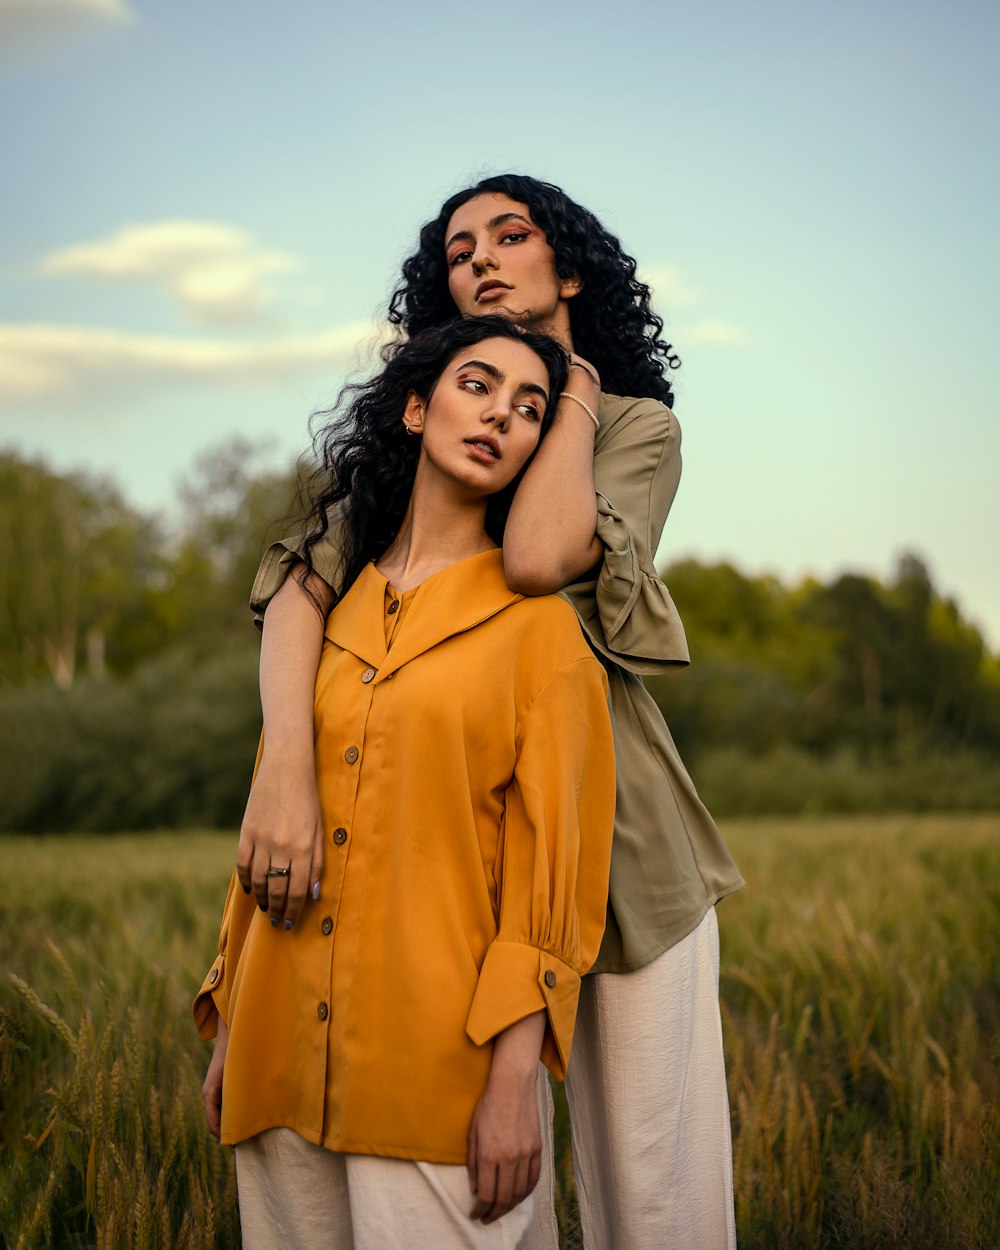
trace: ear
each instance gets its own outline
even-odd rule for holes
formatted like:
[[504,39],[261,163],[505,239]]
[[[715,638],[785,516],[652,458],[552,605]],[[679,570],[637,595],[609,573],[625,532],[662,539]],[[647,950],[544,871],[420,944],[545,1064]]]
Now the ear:
[[577,295],[583,288],[583,281],[574,273],[560,280],[560,297],[563,299],[569,299]]
[[414,392],[410,392],[407,398],[403,416],[403,423],[407,433],[416,435],[423,431],[426,408],[425,402]]

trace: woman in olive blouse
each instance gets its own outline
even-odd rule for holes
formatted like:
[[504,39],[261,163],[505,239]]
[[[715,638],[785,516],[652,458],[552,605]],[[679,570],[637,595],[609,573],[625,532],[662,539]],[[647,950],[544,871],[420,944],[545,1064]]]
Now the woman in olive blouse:
[[[583,987],[573,1060],[567,1081],[582,1224],[589,1250],[734,1246],[730,1129],[718,1003],[718,939],[714,903],[744,884],[711,817],[700,801],[657,708],[640,677],[689,662],[683,626],[653,561],[680,475],[680,435],[666,371],[678,363],[631,260],[595,217],[552,185],[519,175],[485,179],[451,198],[425,227],[390,302],[390,321],[408,335],[460,313],[525,315],[573,352],[572,398],[561,399],[552,430],[527,472],[512,505],[502,550],[508,583],[528,596],[560,591],[575,609],[608,677],[617,762],[617,801],[606,932],[598,961]],[[281,921],[296,923],[329,846],[311,777],[310,707],[323,629],[304,587],[328,605],[338,595],[339,554],[335,520],[313,549],[309,579],[286,576],[301,566],[302,536],[275,543],[265,555],[250,604],[264,625],[260,688],[269,742],[244,818],[237,868],[241,879]],[[558,1245],[549,1170],[543,1173],[530,1246],[552,1250]],[[261,866],[276,858],[293,864],[291,880],[265,883]]]

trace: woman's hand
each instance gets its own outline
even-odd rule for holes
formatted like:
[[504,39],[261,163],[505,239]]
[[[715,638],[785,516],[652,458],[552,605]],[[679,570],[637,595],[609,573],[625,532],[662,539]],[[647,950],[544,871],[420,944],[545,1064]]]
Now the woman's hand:
[[537,1184],[541,1167],[541,1141],[536,1094],[539,1055],[546,1022],[545,1012],[539,1012],[512,1026],[497,1037],[488,1085],[474,1112],[468,1136],[468,1167],[471,1189],[476,1200],[469,1218],[488,1224],[505,1214],[530,1194]]
[[202,1087],[202,1093],[207,1124],[211,1134],[218,1139],[220,1138],[223,1075],[226,1052],[228,1044],[228,1027],[220,1015],[218,1023],[218,1030],[212,1057]]
[[[323,858],[322,820],[315,780],[313,750],[309,750],[307,758],[269,755],[266,747],[250,793],[241,829],[236,871],[245,892],[253,891],[258,905],[269,914],[272,925],[290,930],[298,920],[307,897],[315,897],[321,874]],[[268,868],[290,868],[288,876],[266,876]]]

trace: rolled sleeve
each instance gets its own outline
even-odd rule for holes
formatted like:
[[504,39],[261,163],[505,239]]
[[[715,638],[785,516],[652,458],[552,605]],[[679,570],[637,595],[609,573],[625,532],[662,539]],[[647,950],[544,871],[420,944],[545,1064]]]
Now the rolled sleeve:
[[656,573],[655,554],[678,485],[681,469],[680,428],[672,412],[656,400],[618,400],[621,410],[599,434],[594,465],[597,500],[597,534],[605,551],[594,575],[567,588],[564,594],[577,610],[594,645],[609,658],[636,673],[652,673],[690,662],[683,625],[667,588]]
[[194,1022],[200,1037],[204,1040],[208,1040],[216,1036],[219,1016],[228,1021],[228,997],[226,985],[225,968],[226,957],[221,952],[210,968],[194,1001],[193,1008]]
[[217,956],[208,970],[192,1005],[192,1012],[196,1029],[205,1041],[216,1036],[219,1016],[228,1024],[232,981],[256,904],[252,896],[245,896],[234,871],[231,877],[220,930]]
[[544,1009],[548,1018],[541,1059],[558,1079],[565,1079],[573,1037],[581,977],[596,959],[605,923],[615,796],[614,756],[604,674],[590,656],[561,670],[551,678],[528,712],[519,740],[514,779],[508,790],[504,822],[498,932],[483,961],[466,1029],[471,1041],[481,1045],[526,1016]]
[[[250,597],[250,608],[255,624],[261,629],[266,608],[295,566],[302,561],[304,548],[308,535],[307,531],[297,531],[272,543],[265,552],[254,581]],[[343,508],[338,505],[329,513],[329,528],[312,548],[310,555],[313,569],[336,593],[341,584],[343,559]]]
[[491,945],[482,969],[467,1026],[469,1037],[477,1044],[483,1044],[523,1018],[543,1010],[547,1012],[548,1024],[541,1059],[559,1079],[565,1079],[578,1004],[581,976],[574,968],[549,952],[525,944],[497,941]]

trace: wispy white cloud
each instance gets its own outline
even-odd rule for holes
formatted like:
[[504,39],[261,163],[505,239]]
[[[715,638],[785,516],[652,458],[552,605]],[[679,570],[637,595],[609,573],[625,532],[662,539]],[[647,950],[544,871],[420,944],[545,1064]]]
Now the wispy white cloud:
[[0,47],[3,59],[9,59],[19,50],[99,25],[118,24],[130,21],[135,15],[130,5],[123,0],[0,0]]
[[737,326],[723,321],[703,321],[694,325],[685,331],[677,331],[678,342],[700,345],[738,347],[746,345],[749,340],[745,332]]
[[280,382],[324,370],[329,374],[352,366],[381,333],[370,323],[354,323],[311,335],[295,335],[237,343],[139,335],[112,330],[38,324],[26,325],[0,324],[0,407],[15,411],[69,403],[82,411],[111,398],[141,394],[152,386],[209,385],[241,386]]
[[698,302],[700,297],[697,291],[688,284],[675,267],[666,265],[638,270],[637,277],[651,288],[653,301],[660,310],[692,305]]
[[81,276],[113,281],[149,282],[163,286],[181,301],[187,311],[198,320],[218,325],[246,325],[261,321],[273,294],[267,282],[272,275],[298,270],[300,261],[288,253],[261,248],[248,232],[222,223],[178,219],[125,227],[109,237],[60,249],[43,260],[40,271],[46,276]]

